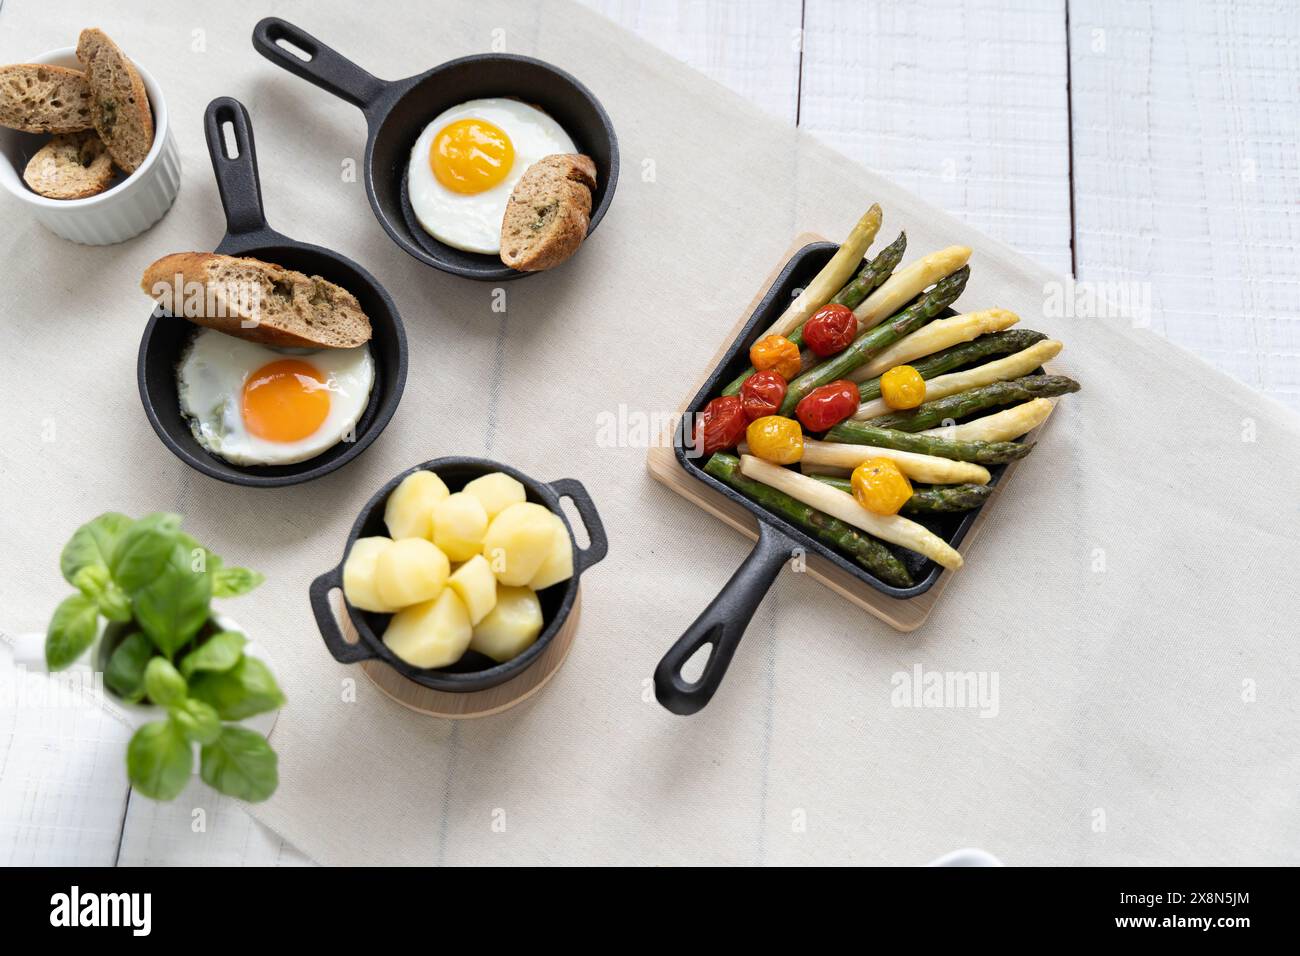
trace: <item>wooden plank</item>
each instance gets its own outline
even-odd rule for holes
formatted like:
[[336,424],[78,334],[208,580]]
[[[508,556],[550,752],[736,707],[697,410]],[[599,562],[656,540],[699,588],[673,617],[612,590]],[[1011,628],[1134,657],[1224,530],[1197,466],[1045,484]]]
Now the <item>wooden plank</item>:
[[[1061,0],[922,0],[906,3],[863,3],[858,0],[807,0],[800,126],[839,150],[1056,271],[1070,272],[1069,162],[1064,8]],[[887,209],[884,234],[891,235]]]
[[1300,160],[1296,150],[1300,121],[1300,23],[1295,4],[1268,0],[1135,3],[1105,0],[1071,6],[1071,65],[1074,119],[1076,246],[1079,279],[1088,281],[1149,283],[1152,328],[1250,386],[1300,410],[1300,205]]
[[133,792],[122,832],[121,848],[117,861],[120,866],[296,866],[313,865],[309,859],[250,816],[237,801],[215,792],[196,777],[186,791],[172,802],[158,803]]

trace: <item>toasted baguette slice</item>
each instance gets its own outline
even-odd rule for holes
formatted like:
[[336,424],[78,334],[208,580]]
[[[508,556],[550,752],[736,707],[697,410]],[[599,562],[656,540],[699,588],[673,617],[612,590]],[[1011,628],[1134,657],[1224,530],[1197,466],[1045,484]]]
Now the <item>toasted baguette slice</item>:
[[23,179],[32,190],[45,197],[64,200],[79,199],[95,195],[107,189],[113,178],[112,160],[103,142],[93,130],[53,136],[49,142],[32,156],[23,172]]
[[154,124],[148,97],[142,80],[136,68],[106,34],[94,28],[81,31],[76,52],[86,71],[92,102],[92,123],[118,166],[128,173],[134,172],[149,153],[154,140]]
[[80,71],[58,66],[39,64],[15,64],[0,67],[0,125],[26,132],[64,134],[90,129],[92,125],[92,100],[86,75]]
[[589,227],[593,190],[596,184],[596,170],[591,158],[578,154],[556,154],[543,158],[529,167],[513,189],[503,218],[500,257],[507,266],[522,271],[540,271],[559,265],[574,254],[585,238]]
[[[348,291],[324,279],[251,258],[239,258],[212,253],[186,252],[164,256],[150,265],[143,274],[141,288],[166,308],[190,321],[250,341],[278,347],[327,348],[352,348],[365,344],[371,337],[371,326],[357,299]],[[182,288],[176,290],[178,274]]]

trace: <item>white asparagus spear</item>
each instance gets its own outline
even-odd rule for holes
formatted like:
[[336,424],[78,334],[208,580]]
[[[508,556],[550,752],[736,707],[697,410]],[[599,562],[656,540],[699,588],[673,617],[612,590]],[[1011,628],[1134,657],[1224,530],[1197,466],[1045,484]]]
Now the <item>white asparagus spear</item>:
[[955,569],[962,566],[962,557],[958,552],[923,526],[899,515],[881,516],[866,510],[851,495],[803,474],[769,463],[750,455],[741,455],[741,474],[785,493],[804,503],[881,539],[919,553],[946,568]]
[[1005,330],[1019,321],[1019,316],[1013,312],[1001,309],[989,309],[935,320],[900,340],[851,373],[850,379],[859,383],[878,376],[891,368],[907,363],[961,343],[973,340],[983,334]]
[[[851,469],[870,458],[883,457],[894,461],[905,475],[918,481],[935,484],[957,484],[962,483],[985,484],[990,480],[990,472],[983,465],[912,452],[848,443],[826,442],[814,439],[805,439],[802,461],[815,465],[823,465]],[[748,449],[742,445],[740,450],[746,454]]]
[[[995,382],[1014,379],[1029,374],[1058,354],[1064,346],[1061,342],[1053,340],[1042,340],[1021,351],[997,360],[962,371],[936,377],[926,382],[925,401],[929,401]],[[859,420],[866,420],[877,416],[889,414],[893,411],[881,397],[861,404],[852,418]]]
[[824,305],[853,277],[875,237],[882,222],[882,213],[878,204],[873,204],[855,226],[848,237],[831,259],[777,320],[763,334],[787,336]]
[[924,256],[894,273],[853,311],[859,322],[859,334],[898,312],[929,287],[966,264],[972,251],[968,246],[952,246]]
[[925,430],[919,433],[951,440],[1000,442],[1013,440],[1036,428],[1048,417],[1055,405],[1050,399],[1037,398],[1008,409],[964,423]]

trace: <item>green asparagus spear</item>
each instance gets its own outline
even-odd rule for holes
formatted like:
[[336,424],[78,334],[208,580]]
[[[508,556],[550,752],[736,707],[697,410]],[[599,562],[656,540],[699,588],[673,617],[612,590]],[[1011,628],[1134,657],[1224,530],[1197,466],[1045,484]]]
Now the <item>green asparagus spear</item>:
[[[1043,333],[1027,329],[1011,329],[1006,331],[986,334],[968,342],[964,342],[910,363],[923,379],[928,380],[979,360],[988,357],[1019,352],[1048,337]],[[880,378],[876,377],[859,384],[860,401],[867,402],[881,397]]]
[[953,421],[987,409],[1032,399],[1059,395],[1079,391],[1079,383],[1065,376],[1055,375],[1029,375],[1017,379],[992,383],[921,404],[915,408],[869,419],[865,424],[907,432],[915,432],[939,426],[946,421]]
[[745,477],[740,473],[739,458],[720,452],[713,454],[704,467],[707,472],[753,500],[806,530],[824,543],[843,552],[875,576],[894,586],[907,587],[914,583],[904,565],[883,543],[843,522],[807,505],[773,488]]
[[780,410],[781,415],[790,415],[799,401],[816,388],[842,378],[900,339],[923,326],[956,300],[964,288],[970,273],[968,265],[963,267],[942,279],[907,308],[863,333],[844,351],[812,368],[791,382]]
[[905,232],[900,232],[899,237],[875,257],[864,264],[860,272],[831,299],[831,303],[843,305],[851,309],[855,308],[876,288],[886,280],[899,263],[906,248],[907,241]]
[[[856,277],[835,295],[831,301],[853,308],[876,288],[887,280],[900,260],[906,247],[906,234],[901,232],[899,237],[872,259],[866,262]],[[748,366],[743,372],[723,389],[722,395],[737,394],[744,382],[755,370]],[[802,349],[803,341],[803,323],[787,337]]]
[[1033,447],[1033,442],[1000,442],[960,441],[884,428],[865,422],[849,420],[832,427],[825,435],[825,441],[865,445],[940,457],[958,461],[968,461],[986,465],[1004,463],[1025,457]]
[[[988,485],[960,484],[954,485],[917,486],[912,496],[900,509],[900,513],[913,514],[925,514],[959,512],[978,508],[992,496],[994,488]],[[842,491],[852,493],[850,479],[830,476],[812,476],[817,479]]]

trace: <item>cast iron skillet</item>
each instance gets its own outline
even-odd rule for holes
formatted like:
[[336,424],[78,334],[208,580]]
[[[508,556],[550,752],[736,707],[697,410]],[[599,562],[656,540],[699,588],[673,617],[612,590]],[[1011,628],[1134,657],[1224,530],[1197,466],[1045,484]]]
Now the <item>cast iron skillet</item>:
[[[583,485],[574,479],[561,479],[547,483],[535,480],[513,468],[484,458],[445,457],[414,466],[393,478],[365,504],[351,530],[338,565],[315,579],[310,587],[310,603],[326,647],[334,658],[345,665],[377,658],[418,684],[440,691],[473,692],[501,684],[526,668],[539,657],[572,611],[581,574],[604,558],[609,546],[598,511]],[[468,481],[496,470],[518,479],[526,489],[527,500],[543,505],[562,519],[572,540],[573,531],[560,506],[561,499],[570,497],[582,519],[590,544],[583,550],[574,541],[574,573],[570,579],[538,592],[545,625],[536,642],[514,659],[500,664],[475,652],[468,652],[455,664],[447,668],[429,669],[414,667],[392,654],[382,642],[382,635],[390,616],[356,609],[345,603],[350,618],[360,637],[355,645],[344,640],[328,596],[333,589],[342,587],[342,565],[358,537],[389,535],[383,519],[388,496],[404,477],[416,470],[434,470],[452,492],[460,490]]]
[[[690,427],[694,416],[749,364],[748,348],[834,255],[839,246],[828,241],[806,245],[788,262],[720,363],[691,402],[677,432],[675,452],[679,463],[688,473],[749,511],[757,520],[759,536],[753,550],[728,583],[661,660],[655,672],[656,697],[663,706],[675,713],[686,715],[702,710],[716,692],[747,626],[783,564],[796,549],[817,554],[877,591],[898,599],[910,599],[930,590],[944,570],[932,561],[910,551],[894,549],[916,582],[906,589],[890,585],[794,525],[704,471],[707,458],[693,454]],[[910,516],[957,549],[978,515],[977,509],[962,513]],[[702,672],[693,682],[682,676],[683,666],[705,645],[712,645]],[[998,484],[1006,465],[992,465],[990,486]]]
[[[570,74],[537,59],[508,54],[481,54],[451,60],[416,76],[390,82],[378,79],[305,32],[280,18],[262,19],[253,30],[253,48],[274,63],[363,109],[369,130],[365,153],[365,184],[375,216],[394,241],[414,258],[448,273],[479,280],[501,281],[528,275],[505,266],[497,256],[459,251],[433,238],[419,226],[407,196],[406,173],[412,147],[424,127],[445,109],[472,99],[488,97],[515,97],[537,106],[561,124],[580,151],[592,157],[598,173],[588,234],[594,231],[611,202],[617,182],[619,156],[616,136],[608,115],[590,91]],[[288,43],[309,57],[306,61],[279,43]]]
[[[184,348],[197,326],[156,308],[144,331],[138,355],[137,374],[139,391],[148,419],[161,440],[177,457],[196,470],[229,483],[261,487],[291,485],[323,476],[359,456],[385,428],[399,404],[407,371],[407,346],[400,316],[391,298],[370,273],[344,256],[324,248],[296,241],[271,230],[264,216],[252,128],[245,106],[230,97],[221,97],[208,104],[204,122],[207,142],[227,223],[227,231],[215,252],[257,258],[312,275],[319,275],[355,294],[372,325],[371,353],[375,368],[375,379],[368,405],[356,426],[354,440],[343,440],[318,456],[299,463],[274,466],[238,466],[209,453],[196,440],[180,408],[175,371]],[[238,156],[228,157],[221,130],[229,122]]]

